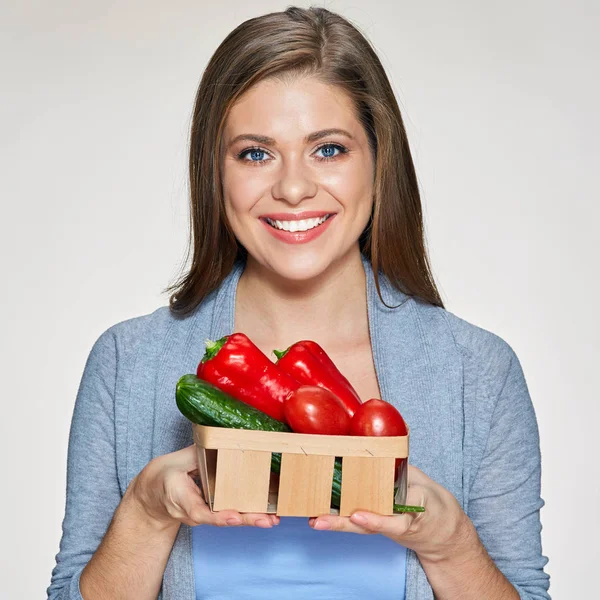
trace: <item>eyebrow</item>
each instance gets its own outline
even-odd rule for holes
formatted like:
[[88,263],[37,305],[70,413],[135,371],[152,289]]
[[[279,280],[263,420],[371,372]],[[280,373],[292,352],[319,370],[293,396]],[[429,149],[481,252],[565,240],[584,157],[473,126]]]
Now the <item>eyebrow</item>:
[[[335,135],[336,134],[345,136],[352,140],[355,138],[346,130],[339,128],[330,128],[328,129],[320,130],[307,135],[304,139],[304,143],[310,143],[331,135]],[[241,140],[248,140],[267,145],[277,146],[277,143],[275,139],[267,136],[249,133],[247,134],[241,134],[232,139],[228,146],[230,146]]]

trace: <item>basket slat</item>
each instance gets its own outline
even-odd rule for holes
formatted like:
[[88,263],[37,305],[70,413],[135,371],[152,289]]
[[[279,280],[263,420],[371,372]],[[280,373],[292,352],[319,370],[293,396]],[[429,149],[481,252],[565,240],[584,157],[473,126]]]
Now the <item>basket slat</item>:
[[371,437],[355,436],[306,434],[282,432],[273,432],[194,425],[196,443],[206,448],[222,448],[256,450],[285,453],[342,456],[361,456],[394,457],[403,458],[408,456],[408,436]]
[[331,490],[335,456],[306,455],[282,453],[281,472],[277,505],[277,516],[316,516],[320,514],[330,514]]
[[355,511],[361,509],[385,515],[393,515],[394,473],[395,458],[372,458],[345,456],[342,459],[342,479],[340,516],[349,516]]
[[240,512],[266,512],[268,504],[271,458],[271,453],[267,452],[247,450],[219,449],[217,457],[217,470],[213,511],[235,508]]

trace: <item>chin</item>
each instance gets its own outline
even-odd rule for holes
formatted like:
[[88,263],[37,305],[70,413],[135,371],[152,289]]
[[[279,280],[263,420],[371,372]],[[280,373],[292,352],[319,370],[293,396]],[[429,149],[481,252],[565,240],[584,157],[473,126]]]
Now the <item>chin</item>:
[[266,262],[267,267],[279,276],[288,280],[297,282],[304,281],[308,281],[317,277],[325,272],[332,263],[335,257],[327,255],[323,252],[300,252],[295,256],[287,254],[282,254],[278,256],[271,256]]

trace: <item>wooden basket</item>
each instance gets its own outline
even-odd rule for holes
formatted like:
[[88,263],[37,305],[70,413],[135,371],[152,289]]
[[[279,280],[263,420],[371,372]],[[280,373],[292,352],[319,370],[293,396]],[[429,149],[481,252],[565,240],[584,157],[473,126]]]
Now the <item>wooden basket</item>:
[[[205,426],[193,424],[193,434],[197,450],[202,493],[212,511],[232,509],[242,512],[273,513],[282,516],[315,516],[328,513],[348,516],[359,509],[386,515],[393,515],[393,503],[406,503],[407,479],[406,459],[402,463],[397,492],[394,498],[395,458],[408,458],[408,436],[382,437],[360,436],[340,436],[258,431]],[[336,457],[342,457],[341,505],[339,510],[330,508],[334,462]],[[271,452],[282,452],[279,478],[271,472]]]

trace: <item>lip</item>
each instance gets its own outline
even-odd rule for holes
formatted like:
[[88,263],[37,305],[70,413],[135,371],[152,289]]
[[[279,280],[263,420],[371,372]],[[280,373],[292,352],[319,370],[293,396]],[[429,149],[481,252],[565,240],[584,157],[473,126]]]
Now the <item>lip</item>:
[[270,225],[262,218],[259,219],[261,222],[275,238],[289,244],[302,244],[312,241],[322,235],[329,227],[331,223],[335,218],[336,214],[334,213],[321,213],[321,215],[330,214],[332,215],[322,224],[307,231],[288,232],[288,231],[276,229]]
[[271,213],[262,215],[258,218],[262,219],[260,220],[268,218],[272,220],[288,221],[301,220],[313,218],[319,218],[329,214],[333,215],[336,213],[324,211],[302,211],[304,212],[292,213]]

